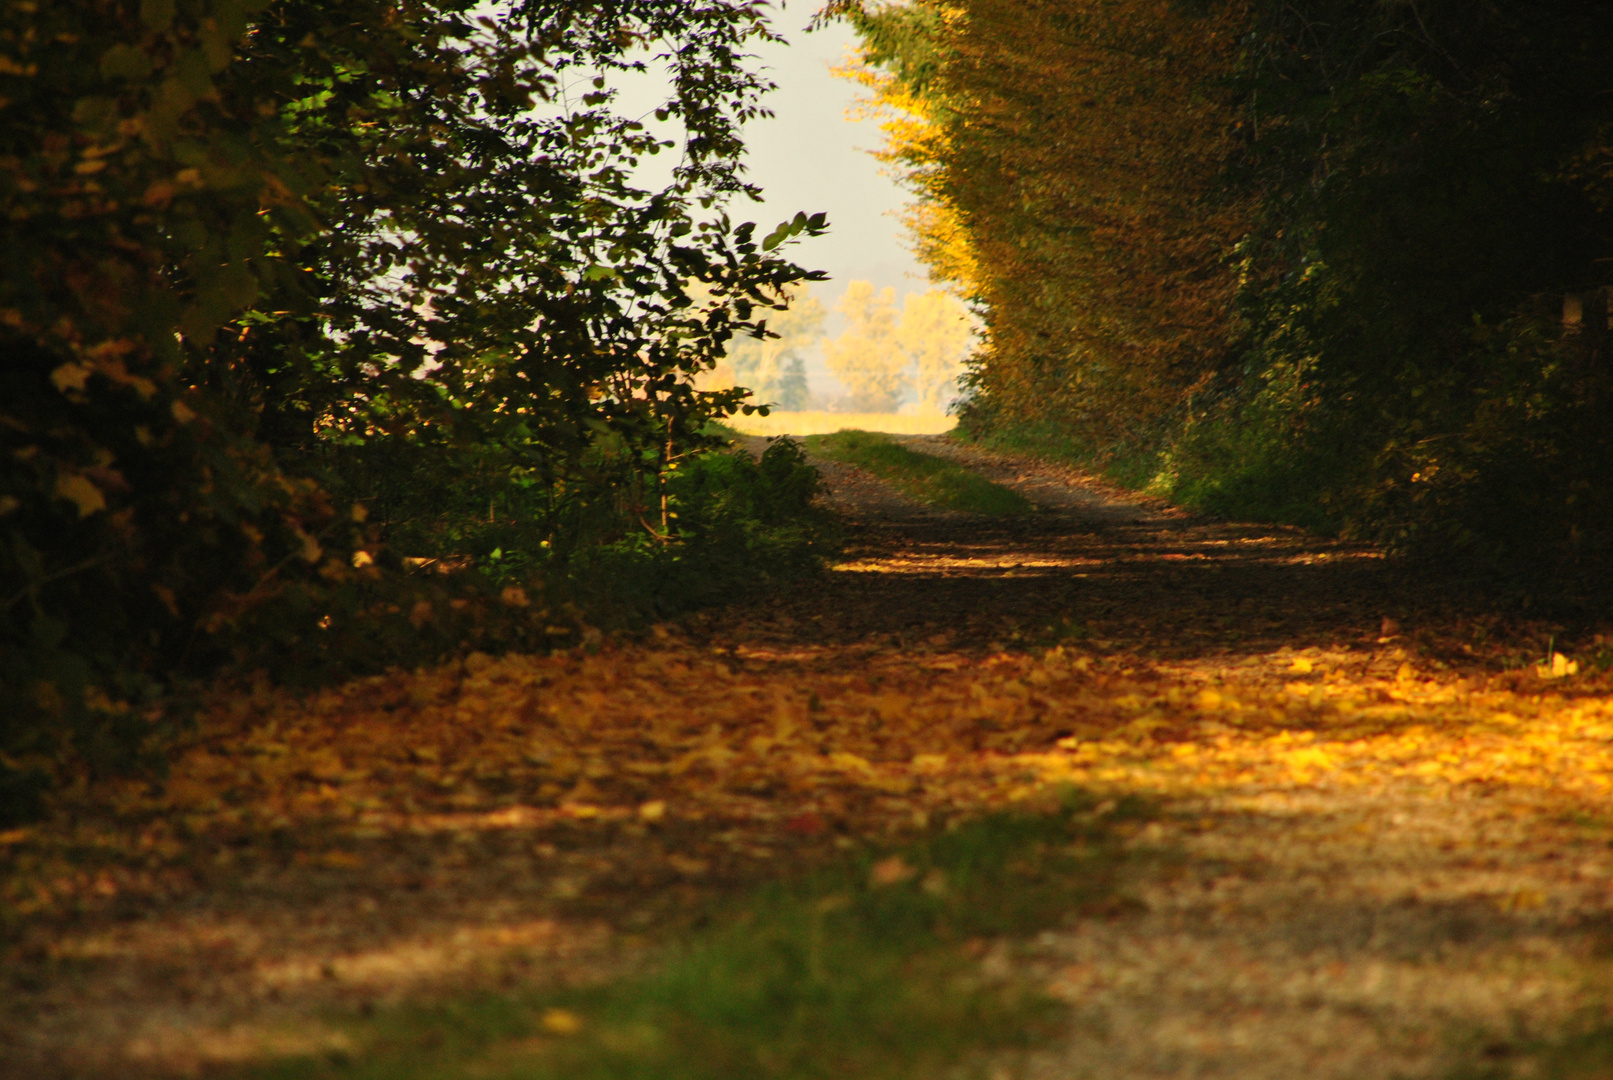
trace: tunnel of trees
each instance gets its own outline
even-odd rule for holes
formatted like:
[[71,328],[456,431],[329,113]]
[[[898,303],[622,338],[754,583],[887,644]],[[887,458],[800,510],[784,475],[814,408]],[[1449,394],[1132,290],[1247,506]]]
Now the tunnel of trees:
[[[760,460],[719,453],[709,423],[748,406],[744,389],[699,389],[739,335],[764,336],[794,286],[819,277],[785,258],[788,242],[827,227],[802,213],[774,228],[744,224],[743,123],[761,114],[767,82],[746,55],[776,12],[738,0],[20,0],[0,11],[0,192],[7,219],[0,306],[0,814],[25,815],[66,753],[92,771],[128,767],[183,717],[183,680],[231,668],[311,681],[481,647],[535,647],[616,612],[662,613],[807,569],[833,544],[833,527],[810,508],[815,475],[785,443]],[[1613,360],[1607,302],[1613,263],[1613,20],[1577,0],[913,0],[824,7],[863,35],[865,79],[888,114],[886,155],[918,193],[908,223],[934,274],[972,302],[984,331],[960,418],[978,436],[1061,448],[1197,509],[1356,534],[1408,553],[1586,592],[1613,545]],[[612,74],[649,63],[666,67],[674,143],[613,108]],[[643,159],[677,156],[664,187],[639,187]],[[425,573],[472,559],[475,573]]]

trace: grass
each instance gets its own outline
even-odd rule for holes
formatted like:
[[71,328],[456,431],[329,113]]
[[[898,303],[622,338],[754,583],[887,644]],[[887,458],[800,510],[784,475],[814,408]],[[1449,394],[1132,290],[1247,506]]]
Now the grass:
[[1446,1075],[1448,1080],[1602,1080],[1613,1075],[1613,1025],[1603,1018],[1569,1034],[1550,1039],[1519,1038],[1502,1035],[1478,1036],[1462,1048],[1465,1061]]
[[806,439],[810,451],[827,458],[855,465],[887,480],[922,502],[943,508],[993,516],[1006,516],[1028,513],[1035,507],[1021,495],[954,463],[904,447],[886,435],[858,430],[850,430]]
[[1094,804],[1072,792],[1057,809],[1039,814],[998,815],[930,836],[895,852],[865,853],[832,867],[769,886],[722,908],[707,931],[667,952],[653,973],[592,990],[491,995],[429,1007],[400,1008],[344,1023],[350,1035],[346,1051],[278,1060],[243,1074],[261,1080],[448,1080],[461,1077],[520,1080],[888,1080],[953,1075],[992,1052],[1028,1046],[1058,1030],[1056,1003],[1008,978],[987,979],[978,960],[986,939],[1034,933],[1087,912],[1117,910],[1116,875],[1122,856],[1115,826],[1147,816],[1141,802]]
[[1340,530],[1339,506],[1329,506],[1318,495],[1338,488],[1342,480],[1335,463],[1322,454],[1297,452],[1281,445],[1269,431],[1252,422],[1240,425],[1205,423],[1178,432],[1160,446],[1136,445],[1111,447],[1102,453],[1053,422],[1008,423],[974,436],[971,440],[984,447],[1025,454],[1090,470],[1125,488],[1163,497],[1180,507],[1232,520],[1287,524],[1332,534]]

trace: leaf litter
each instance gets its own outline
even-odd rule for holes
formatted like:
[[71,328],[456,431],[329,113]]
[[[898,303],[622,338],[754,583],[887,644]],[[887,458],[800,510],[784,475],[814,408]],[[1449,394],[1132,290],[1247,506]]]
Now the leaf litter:
[[[640,968],[647,942],[735,888],[1076,787],[1103,798],[1145,795],[1166,809],[1126,828],[1135,848],[1178,853],[1137,870],[1134,904],[992,950],[991,959],[1067,1002],[1072,1023],[1057,1045],[1016,1061],[1015,1070],[1037,1076],[1437,1076],[1467,1055],[1507,1062],[1536,1040],[1604,1010],[1613,872],[1613,718],[1605,674],[1526,654],[1533,636],[1568,645],[1559,628],[1512,624],[1400,578],[1373,552],[1289,532],[1197,521],[1048,468],[954,446],[946,450],[1003,483],[1023,482],[1049,510],[999,523],[911,508],[882,491],[844,563],[817,586],[760,608],[721,612],[647,636],[544,656],[484,656],[300,695],[264,687],[220,689],[161,784],[88,780],[61,798],[50,821],[1,835],[11,988],[0,1037],[28,1075],[96,1074],[111,1065],[174,1074],[343,1043],[318,1015],[503,985],[592,985]],[[870,882],[919,889],[924,878],[897,854],[870,863]]]

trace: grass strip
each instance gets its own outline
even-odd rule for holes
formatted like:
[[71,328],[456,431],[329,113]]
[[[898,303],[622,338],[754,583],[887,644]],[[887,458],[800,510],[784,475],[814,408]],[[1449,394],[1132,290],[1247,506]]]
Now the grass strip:
[[1590,1013],[1590,1022],[1554,1038],[1521,1036],[1516,1029],[1509,1031],[1474,1032],[1457,1047],[1462,1062],[1446,1073],[1446,1080],[1600,1080],[1613,1075],[1613,1024],[1605,1018],[1606,1004]]
[[1018,493],[945,459],[909,449],[886,435],[856,430],[847,430],[828,435],[814,436],[805,439],[809,450],[824,457],[858,466],[890,482],[922,502],[943,508],[993,516],[1006,516],[1029,513],[1034,505]]
[[1089,911],[1117,911],[1118,825],[1146,816],[1142,803],[1101,804],[1071,792],[1058,809],[1040,814],[998,815],[929,836],[896,852],[868,852],[834,867],[773,884],[722,907],[706,932],[668,950],[652,974],[591,990],[489,995],[428,1007],[396,1008],[340,1024],[351,1036],[348,1050],[260,1065],[243,1075],[273,1080],[517,1080],[834,1080],[915,1078],[965,1074],[989,1052],[1027,1046],[1056,1031],[1060,1010],[1050,999],[1012,979],[987,977],[978,959],[988,939],[1028,935]]

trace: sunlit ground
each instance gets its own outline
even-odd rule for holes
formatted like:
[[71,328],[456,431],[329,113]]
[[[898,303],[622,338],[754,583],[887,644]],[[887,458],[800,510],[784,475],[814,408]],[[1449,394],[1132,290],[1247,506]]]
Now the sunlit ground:
[[823,411],[808,411],[792,412],[775,410],[768,416],[735,416],[725,423],[742,434],[763,436],[828,434],[844,430],[862,430],[894,434],[915,435],[942,434],[956,427],[956,419],[943,413],[900,414],[896,413],[835,413]]
[[1299,534],[1139,517],[1077,527],[1048,516],[1026,522],[904,521],[887,542],[864,544],[810,590],[647,639],[544,657],[486,657],[300,695],[268,688],[222,693],[204,710],[164,785],[99,782],[66,793],[52,821],[0,835],[5,905],[18,933],[4,963],[18,988],[0,1015],[0,1057],[75,1059],[84,1075],[104,1075],[130,1061],[174,1072],[341,1045],[345,1029],[315,1019],[443,993],[599,981],[629,969],[677,910],[867,845],[894,843],[999,809],[1037,806],[1072,784],[1108,806],[1140,794],[1163,812],[1121,829],[1144,870],[1123,883],[1127,903],[1026,940],[981,945],[981,968],[1028,978],[1069,1004],[1073,1029],[1036,1075],[1262,1080],[1442,1077],[1462,1046],[1519,1047],[1601,1007],[1613,978],[1606,928],[1613,924],[1613,709],[1605,673],[1552,674],[1470,657],[1461,639],[1426,642],[1378,621],[1397,594],[1372,592],[1381,559]]

